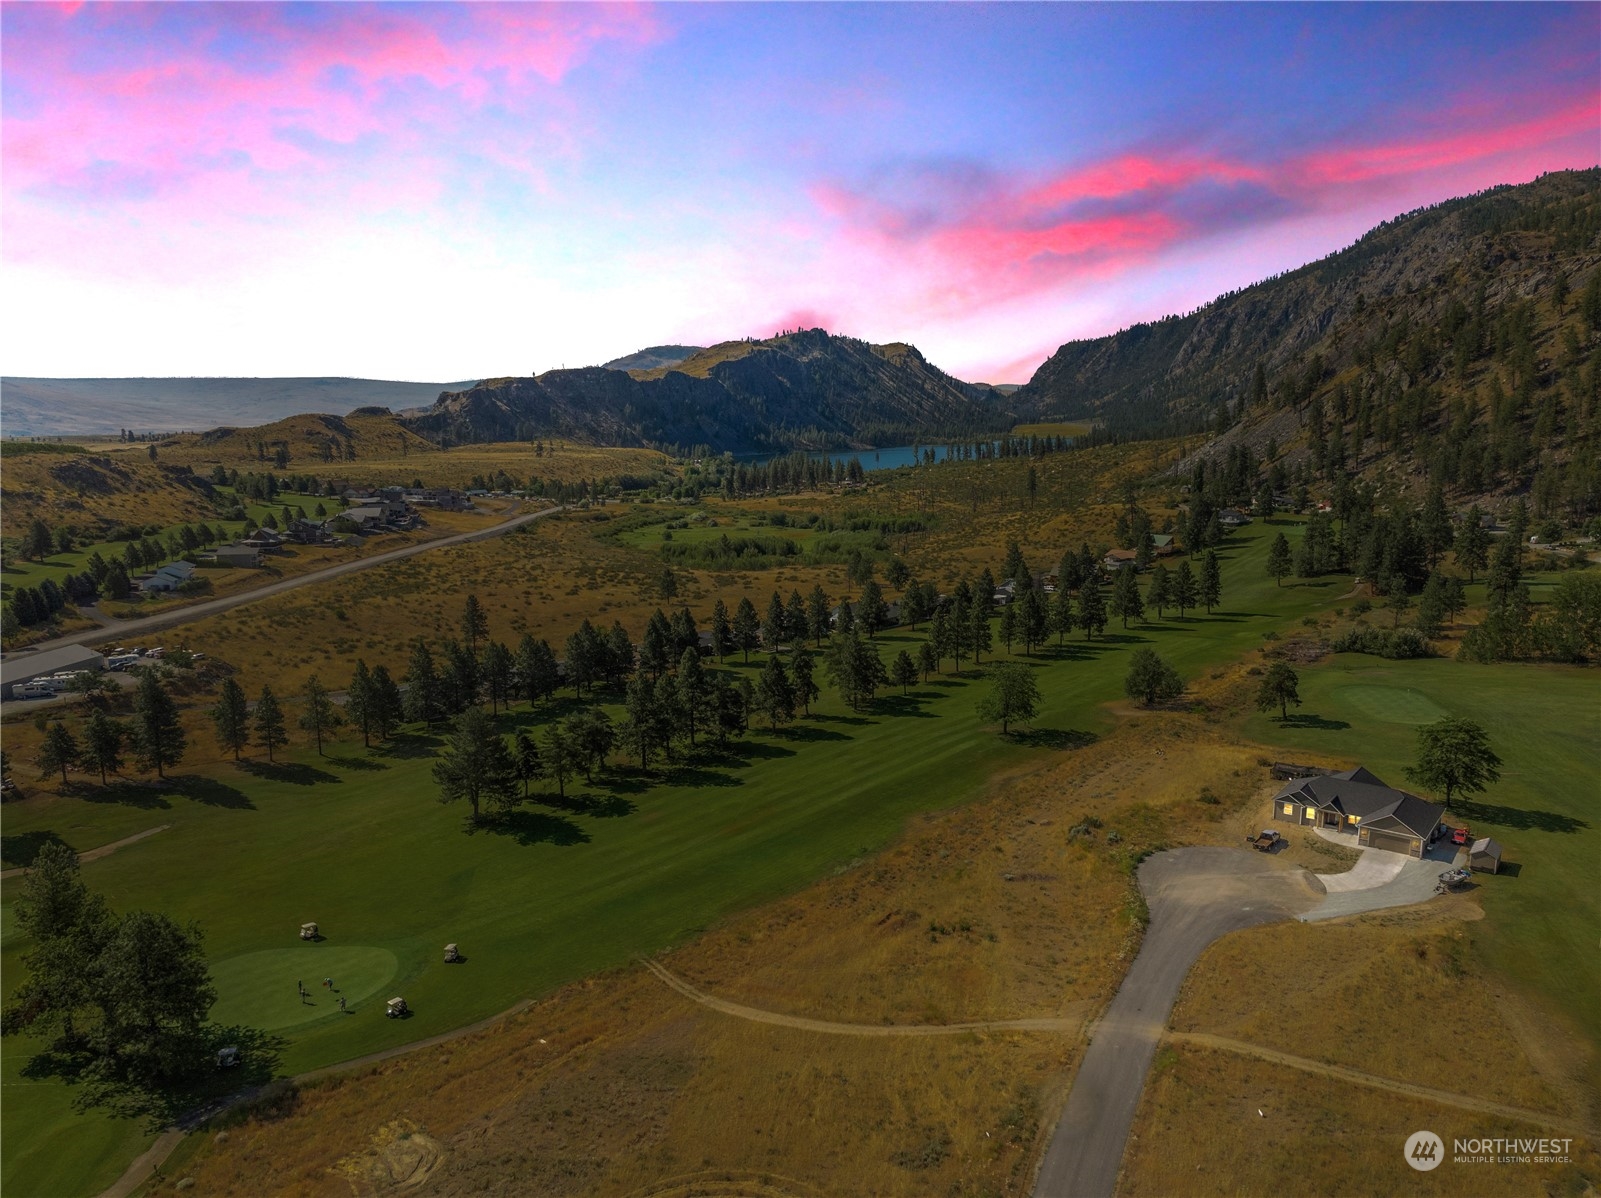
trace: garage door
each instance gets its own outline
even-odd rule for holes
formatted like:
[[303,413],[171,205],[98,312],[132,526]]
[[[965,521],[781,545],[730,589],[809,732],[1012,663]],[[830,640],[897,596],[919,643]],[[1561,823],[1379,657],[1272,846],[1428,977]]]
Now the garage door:
[[1369,830],[1369,846],[1395,852],[1410,855],[1413,838],[1409,836],[1385,832],[1377,830]]

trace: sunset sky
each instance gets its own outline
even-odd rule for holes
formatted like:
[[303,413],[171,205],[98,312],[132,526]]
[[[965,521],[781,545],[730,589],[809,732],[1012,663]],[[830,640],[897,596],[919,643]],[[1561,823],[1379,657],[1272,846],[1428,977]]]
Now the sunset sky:
[[1382,219],[1456,195],[1601,161],[1601,5],[701,5],[9,4],[3,6],[2,372],[27,375],[347,375],[440,382],[592,364],[654,343],[715,341],[812,324],[876,341],[911,340],[940,366],[966,378],[1021,383],[1060,342],[1194,307],[1219,293],[1336,250]]

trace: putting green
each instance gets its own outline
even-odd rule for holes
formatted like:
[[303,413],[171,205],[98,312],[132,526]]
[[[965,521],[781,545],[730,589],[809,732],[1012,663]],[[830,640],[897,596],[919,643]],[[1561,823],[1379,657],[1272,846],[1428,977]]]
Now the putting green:
[[[211,1018],[219,1024],[242,1024],[268,1031],[303,1024],[338,1012],[338,998],[345,998],[349,1012],[359,1012],[363,1000],[381,991],[397,973],[398,961],[394,953],[378,947],[306,944],[299,947],[259,951],[230,958],[211,965],[211,974],[219,996]],[[296,982],[303,982],[308,993],[304,1001],[297,995]],[[330,976],[336,989],[331,993],[321,983]]]
[[1387,723],[1422,726],[1447,718],[1450,713],[1419,691],[1414,689],[1372,684],[1357,684],[1338,688],[1334,693],[1335,700],[1348,704],[1370,719]]

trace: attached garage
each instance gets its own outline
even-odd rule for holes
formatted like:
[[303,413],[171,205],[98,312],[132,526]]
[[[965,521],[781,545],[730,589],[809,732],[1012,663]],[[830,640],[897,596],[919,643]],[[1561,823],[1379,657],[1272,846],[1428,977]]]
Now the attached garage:
[[1410,835],[1374,829],[1364,829],[1361,834],[1360,843],[1372,847],[1416,857],[1421,855],[1421,840]]

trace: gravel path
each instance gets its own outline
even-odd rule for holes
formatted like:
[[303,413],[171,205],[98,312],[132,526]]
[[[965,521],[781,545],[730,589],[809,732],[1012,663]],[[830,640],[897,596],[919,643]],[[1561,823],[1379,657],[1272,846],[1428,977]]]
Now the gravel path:
[[1230,931],[1287,918],[1315,906],[1322,895],[1303,870],[1284,867],[1268,855],[1227,848],[1193,847],[1156,854],[1140,867],[1138,881],[1151,913],[1142,948],[1093,1035],[1036,1178],[1034,1198],[1110,1198],[1116,1184],[1126,1142],[1150,1066],[1180,988],[1192,964],[1210,943]]

